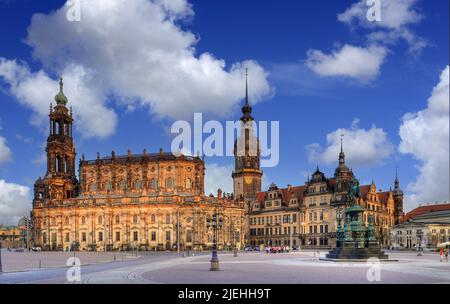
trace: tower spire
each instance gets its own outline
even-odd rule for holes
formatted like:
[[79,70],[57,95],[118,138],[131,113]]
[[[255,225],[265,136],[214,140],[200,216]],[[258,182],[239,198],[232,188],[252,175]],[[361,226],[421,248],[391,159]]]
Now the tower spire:
[[345,154],[343,148],[343,140],[344,134],[341,134],[340,136],[341,144],[341,148],[339,156],[339,164],[344,164],[345,162]]
[[249,105],[248,100],[248,68],[246,68],[246,75],[245,73],[246,79],[246,86],[245,101],[245,105]]
[[60,89],[58,94],[55,96],[55,100],[57,104],[58,105],[63,104],[61,105],[66,105],[68,101],[67,97],[64,95],[63,88],[64,83],[63,82],[63,77],[60,77],[59,85]]
[[253,121],[254,120],[252,116],[251,117],[252,108],[249,103],[248,88],[248,68],[246,68],[245,76],[246,78],[245,98],[244,104],[241,110],[242,110],[243,115],[241,118],[241,120],[245,123],[249,121]]
[[398,172],[398,166],[396,166],[396,172],[395,185],[395,189],[399,189],[399,185]]

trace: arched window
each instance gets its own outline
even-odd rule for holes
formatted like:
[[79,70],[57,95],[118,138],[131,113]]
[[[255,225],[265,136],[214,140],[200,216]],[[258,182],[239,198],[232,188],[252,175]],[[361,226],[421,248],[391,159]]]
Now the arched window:
[[60,133],[60,129],[61,131],[60,127],[60,123],[57,121],[55,121],[54,126],[54,132],[55,130],[54,134],[57,135],[61,134]]
[[120,222],[120,217],[121,216],[117,215],[116,214],[115,219],[116,224],[119,224]]
[[186,233],[186,241],[187,243],[191,243],[192,241],[192,230],[187,230]]
[[104,217],[100,216],[98,218],[98,224],[101,224],[99,225],[103,224],[103,218]]
[[85,224],[86,223],[86,219],[85,216],[82,216],[81,219],[81,224]]
[[138,180],[137,180],[134,185],[135,189],[142,189],[142,181]]
[[187,177],[186,182],[185,188],[187,189],[191,189],[192,183],[191,179],[189,177],[188,179]]
[[57,172],[61,172],[62,166],[62,160],[60,156],[57,156],[55,159],[55,171]]
[[119,185],[119,187],[121,190],[125,190],[126,188],[126,182],[122,180]]
[[167,214],[166,217],[166,224],[170,224],[171,221],[170,214]]
[[151,216],[151,223],[154,224],[156,223],[156,216],[157,215],[153,214]]
[[112,186],[111,182],[106,182],[105,185],[105,190],[109,191],[112,190]]
[[135,215],[133,217],[133,223],[136,224],[138,223],[138,217],[139,216]]
[[171,189],[174,187],[174,183],[173,179],[169,177],[168,179],[167,177],[166,184],[166,188]]
[[157,181],[154,177],[152,180],[151,178],[150,187],[152,189],[157,189],[158,185],[157,186]]

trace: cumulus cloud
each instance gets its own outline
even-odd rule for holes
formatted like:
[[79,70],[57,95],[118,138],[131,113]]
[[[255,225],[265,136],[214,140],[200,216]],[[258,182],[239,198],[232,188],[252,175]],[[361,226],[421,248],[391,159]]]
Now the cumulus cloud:
[[0,165],[4,164],[10,161],[11,159],[12,153],[10,149],[7,145],[6,143],[6,139],[4,137],[0,136]]
[[379,74],[381,66],[388,52],[386,48],[374,45],[365,48],[349,45],[344,45],[341,49],[335,50],[332,53],[328,55],[319,50],[308,50],[307,57],[306,66],[321,76],[341,76],[348,77],[360,80],[364,82],[368,81],[374,78]]
[[4,180],[0,180],[0,223],[6,225],[17,225],[20,218],[29,213],[31,206],[30,189],[26,187],[12,183],[9,183]]
[[447,66],[441,74],[440,81],[433,90],[429,99],[427,108],[416,113],[409,113],[404,116],[399,132],[401,139],[399,149],[401,153],[413,155],[419,162],[418,168],[419,174],[416,180],[407,186],[407,190],[412,192],[407,198],[407,203],[411,208],[415,206],[419,203],[442,201],[450,201],[449,185],[449,116],[449,66]]
[[354,167],[369,166],[381,163],[393,153],[393,145],[389,140],[386,133],[383,129],[373,126],[369,129],[364,129],[359,127],[359,120],[355,118],[350,129],[342,128],[338,129],[326,135],[327,145],[324,149],[319,143],[314,143],[307,146],[308,158],[311,163],[328,164],[337,163],[338,157],[340,150],[340,137],[344,134],[344,151],[346,155],[346,161],[349,165]]
[[[105,96],[100,88],[92,85],[92,76],[90,71],[86,70],[83,66],[75,65],[68,65],[62,73],[64,76],[64,91],[74,109],[74,115],[78,122],[75,127],[82,133],[84,137],[106,137],[112,134],[115,130],[117,122],[116,114],[113,110],[106,107],[105,102]],[[33,110],[32,124],[47,126],[50,102],[55,103],[53,98],[59,90],[58,81],[52,78],[43,70],[33,73],[25,63],[14,60],[10,60],[0,57],[0,77],[10,86],[10,91],[20,103]]]
[[225,193],[233,193],[233,182],[231,177],[233,169],[233,165],[226,165],[222,166],[214,163],[207,165],[205,172],[205,194],[208,195],[211,193],[216,195],[219,188]]
[[[217,58],[211,53],[197,54],[195,48],[198,38],[187,29],[187,23],[194,13],[190,4],[185,0],[154,1],[142,0],[127,1],[123,0],[109,0],[87,1],[81,0],[81,22],[70,22],[66,19],[67,7],[64,6],[47,14],[35,14],[28,29],[27,44],[32,47],[34,57],[41,62],[47,74],[42,70],[34,74],[21,64],[16,62],[8,64],[16,68],[15,74],[20,80],[11,79],[20,87],[22,83],[28,85],[28,103],[41,117],[41,103],[46,103],[44,109],[48,108],[48,98],[55,94],[54,79],[50,87],[48,75],[65,75],[68,99],[91,108],[83,111],[81,106],[76,110],[87,132],[98,130],[99,134],[93,133],[92,136],[104,136],[113,132],[116,120],[114,112],[106,106],[108,97],[132,110],[139,106],[148,106],[157,117],[184,118],[190,117],[194,111],[223,116],[234,106],[240,102],[244,94],[244,81],[245,67],[249,70],[249,91],[251,102],[255,103],[274,94],[267,80],[268,74],[259,64],[251,60],[226,65],[225,61]],[[44,90],[31,90],[43,84]],[[103,127],[104,121],[110,124]]]
[[349,25],[353,28],[360,26],[374,31],[368,35],[369,40],[391,44],[397,43],[401,38],[408,43],[410,52],[416,54],[420,54],[421,50],[428,45],[426,40],[414,34],[409,26],[419,23],[424,17],[420,12],[417,7],[418,0],[398,0],[380,1],[381,7],[381,21],[375,22],[368,21],[367,14],[369,7],[366,0],[360,0],[354,4],[344,12],[337,16],[338,20]]

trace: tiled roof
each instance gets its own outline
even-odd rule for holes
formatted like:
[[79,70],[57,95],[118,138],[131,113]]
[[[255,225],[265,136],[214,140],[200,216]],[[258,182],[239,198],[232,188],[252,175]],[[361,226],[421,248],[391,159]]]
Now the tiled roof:
[[387,204],[390,194],[389,190],[384,192],[379,192],[380,203],[381,202],[383,204]]
[[[285,203],[289,202],[291,198],[297,198],[297,200],[300,204],[303,200],[303,194],[305,190],[305,186],[290,186],[292,187],[278,189],[280,192],[282,196],[282,201]],[[260,203],[264,201],[268,192],[269,191],[265,191],[257,194],[256,199],[256,201]]]
[[432,204],[421,206],[418,207],[409,212],[405,215],[405,220],[408,220],[417,216],[432,212],[450,210],[450,203],[446,203],[442,204]]

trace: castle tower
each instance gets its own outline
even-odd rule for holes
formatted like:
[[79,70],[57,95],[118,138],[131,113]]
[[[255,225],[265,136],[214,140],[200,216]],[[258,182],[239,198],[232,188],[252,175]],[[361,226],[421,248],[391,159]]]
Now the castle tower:
[[242,110],[243,116],[240,118],[241,122],[241,133],[235,143],[234,149],[235,163],[235,169],[232,174],[233,181],[234,195],[235,198],[243,197],[246,202],[252,201],[261,190],[261,181],[263,173],[260,168],[260,154],[259,141],[254,132],[253,124],[255,119],[251,116],[252,108],[249,103],[248,92],[248,75],[246,70],[246,86],[245,101]]
[[396,170],[396,174],[394,192],[393,190],[394,204],[394,221],[395,225],[399,224],[403,222],[404,213],[403,212],[403,199],[404,195],[402,190],[400,189],[398,175],[397,168]]
[[341,135],[341,146],[339,156],[339,162],[338,166],[335,170],[334,177],[335,180],[334,199],[337,204],[344,204],[347,200],[348,184],[352,177],[354,173],[348,167],[345,162],[345,155],[343,145],[343,135]]
[[35,200],[54,199],[60,200],[74,197],[76,194],[77,182],[75,170],[75,161],[76,153],[72,135],[72,128],[73,122],[72,111],[66,108],[68,100],[63,91],[63,81],[61,77],[59,84],[60,88],[59,93],[55,96],[56,106],[50,105],[50,130],[47,142],[46,152],[47,154],[47,171],[44,179],[39,179],[35,185]]

